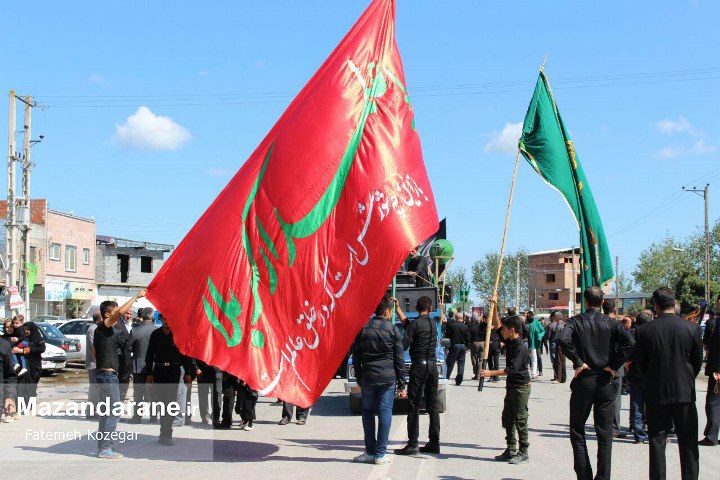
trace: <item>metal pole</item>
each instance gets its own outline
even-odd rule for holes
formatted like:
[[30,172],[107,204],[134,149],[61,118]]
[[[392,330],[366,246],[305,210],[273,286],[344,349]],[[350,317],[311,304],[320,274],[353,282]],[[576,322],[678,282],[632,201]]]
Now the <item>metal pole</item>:
[[619,258],[620,257],[616,256],[615,263],[615,269],[616,277],[615,284],[616,288],[615,297],[615,306],[616,310],[615,314],[615,318],[618,318],[619,300],[619,280],[620,276],[619,265]]
[[23,183],[22,188],[23,202],[27,212],[28,218],[28,223],[23,225],[22,233],[23,245],[24,248],[22,261],[20,265],[24,288],[25,316],[29,320],[31,316],[30,305],[30,296],[28,278],[28,271],[26,265],[30,260],[30,248],[29,235],[31,224],[30,185],[31,157],[31,124],[32,96],[26,96],[24,100],[25,104],[24,143],[24,155],[22,164],[23,170]]
[[16,284],[15,279],[15,226],[15,147],[16,109],[16,102],[15,91],[9,91],[9,111],[8,134],[9,149],[8,149],[7,192],[6,240],[6,261],[5,265],[6,273],[5,279],[6,289],[6,317],[12,316],[12,312],[10,308],[10,296],[9,289]]
[[710,298],[710,244],[709,221],[709,184],[706,184],[704,191],[705,213],[705,285],[705,300],[709,306]]
[[569,317],[574,317],[575,313],[576,302],[577,276],[575,269],[575,248],[573,244],[571,257],[572,261],[571,263],[572,277],[572,292],[570,302],[570,308],[568,314]]
[[516,305],[517,311],[520,311],[520,257],[519,254],[517,260],[516,281]]

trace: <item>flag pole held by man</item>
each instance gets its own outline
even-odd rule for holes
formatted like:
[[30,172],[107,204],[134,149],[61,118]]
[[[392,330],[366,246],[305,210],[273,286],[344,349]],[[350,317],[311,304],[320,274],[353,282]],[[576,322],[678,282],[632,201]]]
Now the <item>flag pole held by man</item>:
[[423,159],[412,106],[395,37],[395,1],[375,0],[284,112],[244,165],[193,227],[150,284],[147,298],[168,318],[180,351],[244,379],[256,391],[308,408],[322,392],[410,249],[438,230],[439,220]]

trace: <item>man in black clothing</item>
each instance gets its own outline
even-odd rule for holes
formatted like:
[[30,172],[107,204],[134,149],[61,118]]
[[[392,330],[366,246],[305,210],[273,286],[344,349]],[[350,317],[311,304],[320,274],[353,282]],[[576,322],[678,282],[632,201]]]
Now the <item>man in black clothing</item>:
[[123,455],[113,450],[113,436],[119,420],[115,407],[121,403],[118,374],[120,370],[119,351],[118,339],[114,327],[122,315],[129,311],[135,302],[146,295],[146,291],[142,290],[119,308],[114,301],[101,302],[100,309],[102,320],[95,329],[93,343],[93,354],[96,360],[96,380],[99,403],[106,403],[109,407],[105,413],[99,412],[98,439],[98,457],[110,459],[122,458]]
[[133,313],[132,310],[128,310],[121,317],[114,327],[120,353],[119,373],[120,393],[121,400],[124,402],[126,398],[133,369],[132,355],[130,349]]
[[[708,384],[706,396],[705,410],[707,423],[704,432],[704,437],[699,443],[699,445],[706,446],[714,446],[718,444],[718,437],[720,430],[720,330],[717,326],[718,318],[714,316],[707,321],[703,339],[704,346],[707,350],[707,360],[705,373],[708,377]],[[717,308],[716,312],[720,311],[720,295],[717,301]]]
[[16,332],[28,343],[27,347],[23,348],[16,347],[12,348],[12,354],[24,354],[27,364],[28,373],[18,379],[17,389],[18,397],[22,397],[26,403],[33,397],[37,397],[37,386],[41,377],[42,371],[42,353],[45,352],[46,346],[44,339],[37,325],[33,322],[25,323],[25,319],[23,315],[18,314],[13,319],[13,326]]
[[[395,449],[394,453],[398,455],[413,455],[419,452],[428,453],[440,453],[439,435],[440,431],[440,423],[437,399],[438,381],[438,373],[436,365],[437,331],[436,321],[432,320],[429,315],[432,304],[431,299],[424,295],[417,300],[416,307],[419,317],[407,325],[403,342],[403,349],[410,349],[411,365],[408,386],[409,412],[407,417],[408,433],[408,444],[401,449]],[[429,431],[429,442],[425,446],[418,448],[420,403],[423,393],[430,422]],[[402,323],[407,324],[407,318],[400,317]]]
[[13,367],[14,364],[11,349],[11,343],[0,337],[0,400],[3,414],[7,416],[11,416],[15,414],[16,408],[15,399],[17,395],[16,385],[17,383],[17,375]]
[[468,327],[464,322],[463,314],[458,314],[455,321],[447,323],[446,331],[446,335],[450,341],[450,349],[447,361],[447,366],[446,379],[450,378],[456,362],[458,370],[455,380],[456,385],[461,385],[463,378],[467,345],[470,343],[470,333]]
[[[627,376],[629,384],[630,404],[630,422],[631,430],[634,436],[634,440],[636,444],[643,443],[649,443],[649,439],[645,428],[646,420],[646,396],[645,379],[636,362],[629,362],[628,372]],[[653,311],[643,310],[637,315],[636,322],[636,326],[640,326],[654,319]],[[635,331],[634,329],[630,331],[634,338]],[[634,357],[634,350],[631,356]]]
[[145,359],[152,332],[156,329],[153,317],[154,312],[152,308],[148,307],[139,309],[138,313],[142,323],[134,327],[129,344],[129,349],[132,353],[133,391],[133,399],[136,405],[130,423],[141,423],[142,418],[138,413],[138,408],[141,402],[151,402],[150,392],[146,380],[148,373],[145,367]]
[[411,253],[411,257],[408,263],[408,272],[414,274],[416,278],[416,287],[423,287],[434,286],[430,280],[430,269],[432,265],[432,262],[430,258],[421,254],[417,248],[414,248]]
[[[500,333],[500,328],[496,328],[491,325],[490,347],[488,354],[488,370],[499,370],[499,362],[502,345],[502,341]],[[480,329],[482,333],[482,340],[484,343],[487,325],[487,314],[483,315],[483,320],[480,324]],[[499,376],[491,376],[491,382],[499,382]]]
[[703,355],[702,338],[699,326],[675,315],[675,295],[671,289],[662,287],[653,292],[653,301],[657,315],[656,320],[637,327],[635,334],[636,344],[634,354],[634,360],[645,377],[648,430],[650,441],[650,479],[666,479],[665,452],[668,426],[670,419],[674,423],[680,455],[682,479],[697,479],[699,472],[699,453],[697,441],[698,419],[695,401],[695,378],[701,369]]
[[[200,360],[195,359],[197,367],[196,373],[197,377],[199,402],[198,402],[201,419],[201,423],[205,424],[210,423],[211,419],[213,425],[220,423],[220,414],[222,402],[222,371],[215,367],[211,366]],[[208,395],[211,395],[212,418],[210,415],[210,406],[208,400]]]
[[[609,479],[611,474],[612,428],[616,384],[612,381],[615,372],[627,360],[632,344],[632,339],[620,323],[599,312],[603,301],[603,292],[599,287],[593,286],[586,289],[583,295],[586,311],[570,319],[561,333],[558,342],[566,356],[572,363],[575,370],[575,377],[571,383],[570,414],[570,437],[574,455],[574,469],[579,480]],[[585,424],[592,408],[594,412],[594,423],[598,446],[597,475],[593,477],[591,464],[588,455],[585,434]]]
[[283,401],[282,417],[278,424],[281,425],[287,425],[291,420],[293,416],[293,410],[295,410],[296,417],[298,425],[305,425],[307,420],[308,415],[311,407],[304,408],[295,405],[289,402]]
[[[375,315],[358,334],[352,346],[353,364],[358,383],[361,387],[361,409],[365,448],[364,453],[354,458],[354,462],[382,464],[387,463],[386,453],[392,418],[392,409],[396,389],[400,392],[404,392],[405,380],[404,352],[402,346],[401,334],[392,321],[394,311],[401,319],[404,315],[394,298],[383,297],[375,312]],[[378,417],[378,426],[376,435],[375,422]]]
[[[192,359],[180,353],[174,342],[172,332],[166,318],[161,315],[162,327],[153,331],[150,337],[145,359],[146,367],[148,374],[146,380],[147,384],[153,384],[153,394],[155,401],[164,403],[164,411],[161,420],[161,427],[158,443],[165,446],[175,445],[172,436],[174,415],[170,414],[170,405],[174,403],[178,410],[175,414],[179,413],[179,407],[177,400],[178,386],[181,379],[181,366],[186,372],[195,371],[196,367]],[[183,379],[187,385],[191,382],[191,376],[186,374]]]

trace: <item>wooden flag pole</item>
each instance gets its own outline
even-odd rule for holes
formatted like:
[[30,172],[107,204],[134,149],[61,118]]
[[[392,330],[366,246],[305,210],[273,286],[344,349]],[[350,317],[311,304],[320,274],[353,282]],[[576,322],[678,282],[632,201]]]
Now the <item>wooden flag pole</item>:
[[[496,318],[500,319],[497,310],[497,299],[499,284],[500,281],[506,241],[509,224],[512,202],[519,164],[521,152],[518,150],[508,203],[505,223],[497,271],[492,295],[490,302],[484,346],[482,365],[483,371],[487,368],[489,352],[491,332],[493,326],[496,326]],[[478,391],[482,391],[484,384],[484,379],[482,376],[479,382]]]

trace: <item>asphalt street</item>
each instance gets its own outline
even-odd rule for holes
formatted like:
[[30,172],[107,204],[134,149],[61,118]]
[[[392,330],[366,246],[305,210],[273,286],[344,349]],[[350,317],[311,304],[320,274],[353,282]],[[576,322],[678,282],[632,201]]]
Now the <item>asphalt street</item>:
[[[157,445],[158,425],[146,423],[138,425],[121,422],[117,431],[133,433],[116,449],[127,457],[119,460],[95,459],[96,443],[88,434],[96,429],[97,422],[60,416],[26,417],[14,423],[0,425],[0,448],[10,470],[22,475],[31,470],[33,478],[72,479],[122,478],[143,479],[177,479],[232,476],[267,479],[349,478],[386,479],[574,479],[567,422],[568,416],[569,384],[551,384],[548,372],[533,383],[530,404],[530,464],[515,466],[494,461],[493,457],[504,450],[504,432],[500,424],[505,382],[487,383],[483,392],[477,392],[477,381],[466,381],[460,386],[449,386],[447,412],[441,415],[441,454],[412,457],[390,456],[391,463],[380,466],[352,463],[352,458],[364,451],[361,418],[350,413],[342,379],[334,379],[314,407],[306,425],[277,425],[282,409],[270,398],[261,398],[257,407],[257,421],[254,431],[242,431],[235,426],[230,430],[217,430],[196,423],[175,429],[175,447]],[[614,442],[612,478],[637,480],[648,476],[648,445],[634,445],[631,437]],[[83,371],[67,370],[57,376],[41,380],[38,401],[83,401],[87,386],[83,380]],[[701,447],[700,478],[716,480],[720,465],[720,447]],[[402,409],[396,409],[390,436],[391,449],[401,447],[406,439],[406,424]],[[676,445],[673,439],[668,446],[668,478],[679,478],[679,462]],[[701,375],[697,382],[700,431],[705,427],[704,400],[707,378]],[[427,415],[421,416],[421,442],[427,439]],[[588,428],[590,454],[594,459],[595,447],[592,429]],[[629,399],[624,395],[622,418],[627,424]],[[472,377],[468,358],[465,378]]]

